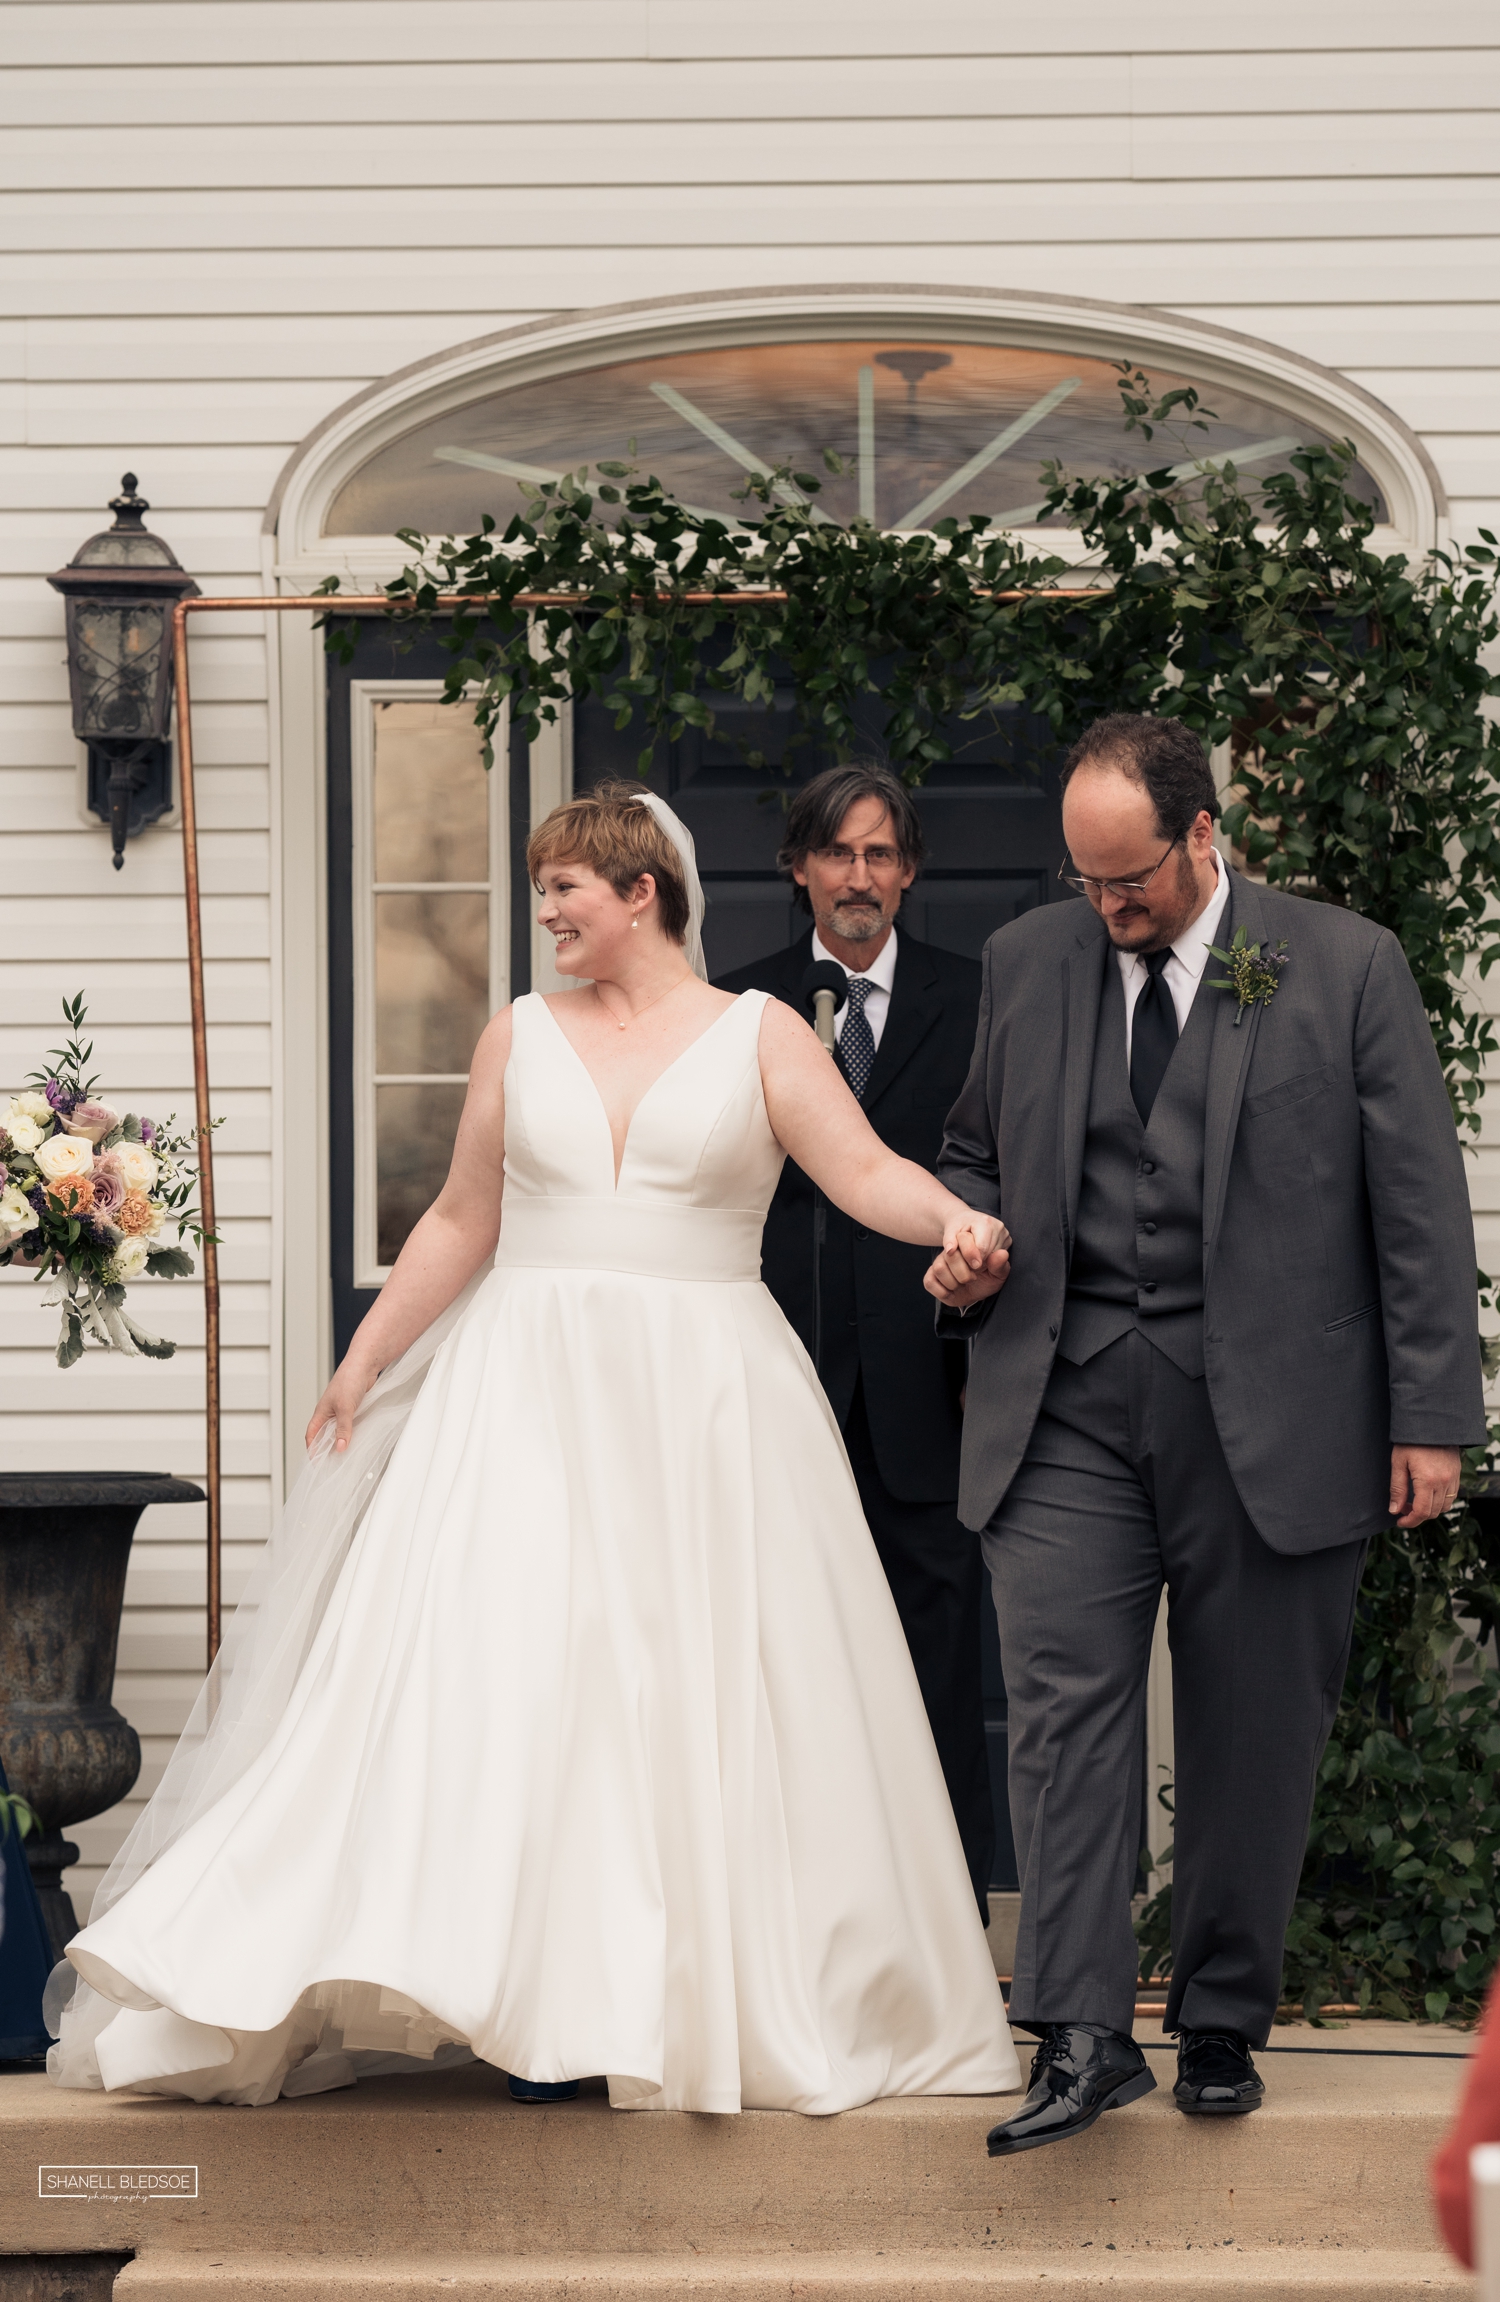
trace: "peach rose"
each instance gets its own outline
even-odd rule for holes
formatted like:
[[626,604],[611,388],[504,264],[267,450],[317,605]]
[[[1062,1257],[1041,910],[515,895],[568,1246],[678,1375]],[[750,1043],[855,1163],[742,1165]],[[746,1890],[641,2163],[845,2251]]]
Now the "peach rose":
[[47,1196],[68,1214],[81,1216],[91,1211],[94,1204],[94,1189],[92,1181],[88,1176],[75,1175],[63,1177],[47,1185]]
[[158,1213],[143,1194],[132,1191],[127,1194],[118,1208],[110,1217],[113,1227],[126,1236],[152,1234],[159,1225]]

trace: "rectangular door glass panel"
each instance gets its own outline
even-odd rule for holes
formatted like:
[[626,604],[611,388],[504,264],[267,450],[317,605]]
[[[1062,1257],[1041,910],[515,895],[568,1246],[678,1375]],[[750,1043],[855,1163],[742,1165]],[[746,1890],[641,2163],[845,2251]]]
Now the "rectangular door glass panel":
[[475,1044],[490,1015],[488,891],[375,892],[376,1076],[466,1073]]
[[412,1228],[435,1199],[445,1180],[465,1095],[466,1082],[378,1083],[375,1093],[376,1159],[378,1175],[377,1254],[381,1266],[393,1265]]
[[389,700],[375,703],[374,776],[374,874],[378,883],[427,883],[488,881],[489,787],[480,757],[478,733],[464,708],[411,700]]

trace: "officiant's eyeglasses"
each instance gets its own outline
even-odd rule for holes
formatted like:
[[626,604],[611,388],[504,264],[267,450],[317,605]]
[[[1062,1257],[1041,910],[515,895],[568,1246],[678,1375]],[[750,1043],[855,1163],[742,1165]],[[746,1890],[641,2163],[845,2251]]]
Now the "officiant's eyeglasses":
[[886,845],[875,845],[856,850],[843,845],[835,845],[815,850],[820,861],[839,870],[851,869],[861,859],[871,871],[889,870],[900,865],[902,858],[899,849]]
[[1130,880],[1097,879],[1071,873],[1066,868],[1067,859],[1057,875],[1062,882],[1080,894],[1101,897],[1106,894],[1125,898],[1144,893],[1175,848],[1183,843],[1180,834],[1143,878]]

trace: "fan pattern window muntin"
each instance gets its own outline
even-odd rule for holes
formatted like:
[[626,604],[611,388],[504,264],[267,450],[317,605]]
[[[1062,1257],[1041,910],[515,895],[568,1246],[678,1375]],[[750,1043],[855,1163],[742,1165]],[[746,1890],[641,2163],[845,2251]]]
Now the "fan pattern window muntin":
[[[1116,366],[1108,360],[1038,349],[884,338],[737,345],[617,361],[498,389],[410,429],[375,452],[338,488],[323,531],[329,536],[390,534],[405,526],[436,534],[473,532],[486,512],[503,520],[522,500],[518,484],[607,460],[634,460],[690,505],[731,516],[747,472],[790,463],[823,479],[818,504],[837,521],[864,515],[889,528],[920,528],[944,517],[986,513],[998,523],[1029,524],[1037,518],[1039,465],[1054,457],[1070,470],[1101,474],[1151,461],[1229,455],[1260,477],[1282,469],[1296,446],[1322,443],[1332,436],[1268,401],[1216,384],[1197,387],[1218,418],[1206,433],[1191,429],[1147,443],[1122,427]],[[1166,391],[1195,380],[1142,358],[1155,390]],[[1369,472],[1357,466],[1352,485],[1384,516],[1379,489]],[[824,472],[822,449],[834,449],[851,467],[842,479]]]

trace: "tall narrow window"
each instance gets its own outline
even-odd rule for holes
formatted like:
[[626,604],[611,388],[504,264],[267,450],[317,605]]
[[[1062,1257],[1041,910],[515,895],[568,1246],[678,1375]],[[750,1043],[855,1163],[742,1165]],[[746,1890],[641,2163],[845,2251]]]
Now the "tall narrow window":
[[442,705],[429,682],[356,682],[353,689],[354,1035],[354,1284],[363,1289],[383,1282],[415,1223],[437,1195],[448,1169],[474,1047],[490,1016],[508,995],[506,809],[501,780],[483,769],[478,733],[462,707]]

